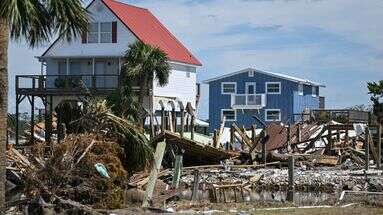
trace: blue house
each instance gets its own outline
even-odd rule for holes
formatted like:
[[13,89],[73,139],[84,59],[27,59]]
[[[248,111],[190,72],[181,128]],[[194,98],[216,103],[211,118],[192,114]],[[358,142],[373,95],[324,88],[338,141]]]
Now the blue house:
[[226,127],[228,127],[234,122],[241,126],[249,127],[254,124],[261,125],[254,117],[255,116],[266,124],[273,122],[278,122],[291,123],[297,120],[294,114],[301,113],[305,110],[319,109],[324,107],[324,98],[319,96],[319,88],[324,86],[324,85],[304,79],[294,77],[282,74],[262,71],[252,68],[248,68],[236,72],[217,77],[204,81],[205,84],[209,84],[209,110],[210,132],[220,127],[221,121],[225,115],[226,119]]

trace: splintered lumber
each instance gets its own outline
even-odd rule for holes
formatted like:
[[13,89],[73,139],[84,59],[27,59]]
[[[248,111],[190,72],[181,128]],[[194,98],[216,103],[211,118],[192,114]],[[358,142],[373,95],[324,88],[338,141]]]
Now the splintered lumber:
[[240,129],[234,122],[232,125],[232,126],[234,129],[238,134],[241,138],[244,143],[248,145],[249,148],[250,146],[250,149],[253,145],[252,141],[251,140],[247,135],[247,134]]
[[91,144],[87,147],[83,153],[79,158],[75,164],[74,165],[74,166],[78,164],[83,158],[87,153],[93,146],[96,142],[95,140],[92,140]]
[[181,155],[176,155],[175,159],[175,163],[173,172],[172,187],[178,189],[181,175],[182,169],[182,160],[183,156]]
[[163,141],[158,143],[156,149],[154,156],[154,162],[152,170],[149,177],[148,185],[147,185],[144,197],[143,204],[142,202],[142,207],[149,207],[150,205],[149,203],[151,200],[153,193],[159,170],[160,170],[162,161],[164,154],[166,146],[166,140]]
[[168,144],[176,146],[184,150],[183,158],[183,162],[184,166],[189,166],[211,164],[219,164],[221,160],[240,156],[240,152],[225,150],[221,148],[216,148],[213,146],[196,141],[185,137],[181,138],[179,134],[168,131],[165,131],[155,137],[152,141],[152,145],[166,138]]
[[216,143],[215,147],[218,148],[220,144],[222,133],[223,135],[224,128],[226,121],[226,116],[223,116],[219,131],[219,133],[217,135],[216,141],[215,145]]
[[[376,149],[374,143],[371,133],[372,132],[368,132],[368,139],[369,147],[372,153],[373,159],[374,159],[377,164],[378,162],[378,154]],[[366,129],[368,129],[367,127]]]
[[335,166],[339,163],[339,157],[337,156],[323,156],[325,155],[322,156],[315,159],[316,161],[316,163],[324,165]]

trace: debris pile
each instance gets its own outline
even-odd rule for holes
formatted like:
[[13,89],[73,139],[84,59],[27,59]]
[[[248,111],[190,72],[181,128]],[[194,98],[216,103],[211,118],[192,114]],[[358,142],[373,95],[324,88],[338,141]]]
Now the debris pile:
[[20,170],[25,186],[25,194],[27,199],[41,199],[45,202],[53,203],[62,201],[60,199],[68,199],[77,203],[90,206],[94,208],[119,208],[123,207],[124,201],[124,192],[127,185],[126,183],[128,175],[121,161],[124,156],[123,150],[119,145],[115,139],[108,138],[99,134],[81,134],[77,135],[70,135],[61,143],[55,146],[52,153],[47,159],[43,159],[39,154],[30,154],[27,158],[17,153],[11,154],[18,151],[13,149],[9,150],[8,157],[13,161],[14,171]]

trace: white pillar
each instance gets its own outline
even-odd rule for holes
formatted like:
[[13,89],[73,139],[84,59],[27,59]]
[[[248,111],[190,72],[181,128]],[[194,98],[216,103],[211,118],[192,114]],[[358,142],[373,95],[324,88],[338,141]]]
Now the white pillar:
[[122,67],[121,63],[121,59],[119,56],[118,61],[118,65],[119,69],[118,73],[120,76],[121,72],[121,67]]
[[92,58],[92,74],[95,75],[95,58]]
[[70,63],[69,58],[66,58],[66,75],[69,75],[70,67]]

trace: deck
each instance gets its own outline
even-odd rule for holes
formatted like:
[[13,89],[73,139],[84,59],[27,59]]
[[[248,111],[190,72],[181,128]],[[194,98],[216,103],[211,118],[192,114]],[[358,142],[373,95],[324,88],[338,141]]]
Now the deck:
[[119,87],[120,79],[120,75],[21,75],[16,77],[16,95],[37,96],[58,96],[81,95],[86,95],[90,94],[95,95],[107,95],[113,92]]

